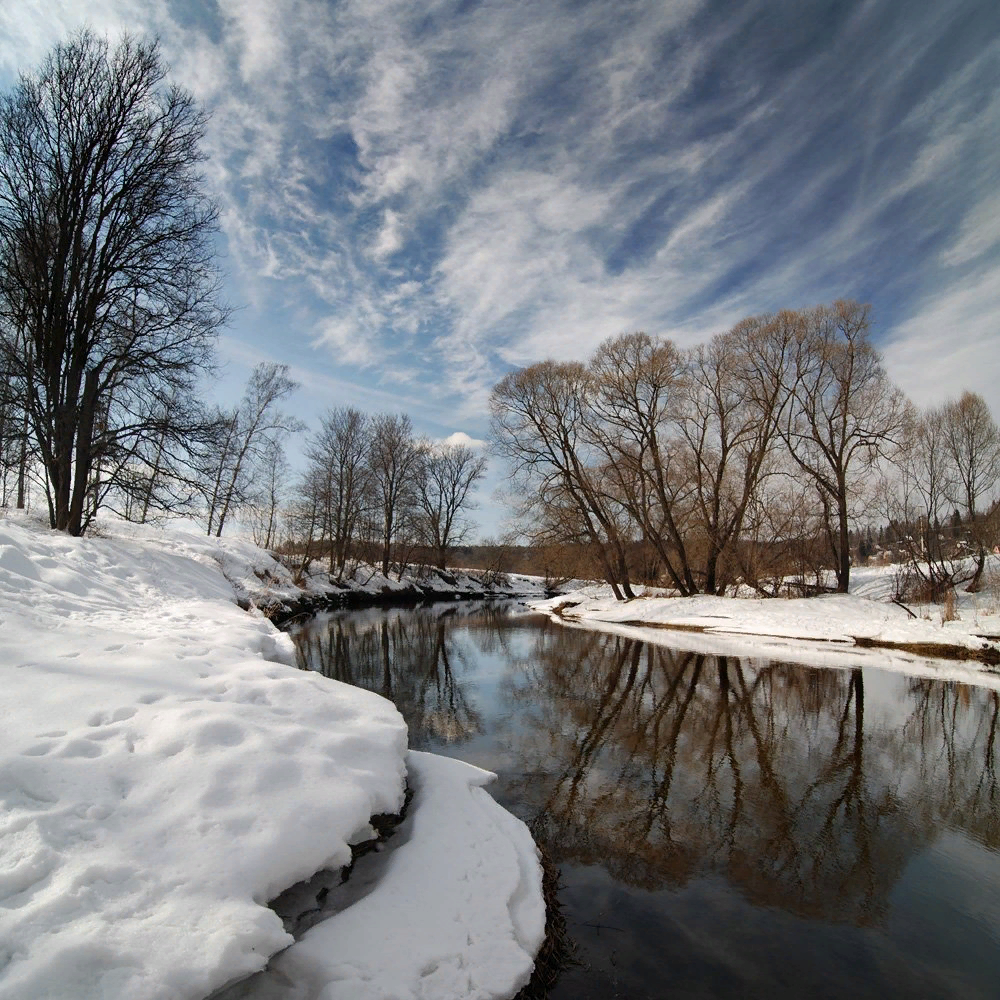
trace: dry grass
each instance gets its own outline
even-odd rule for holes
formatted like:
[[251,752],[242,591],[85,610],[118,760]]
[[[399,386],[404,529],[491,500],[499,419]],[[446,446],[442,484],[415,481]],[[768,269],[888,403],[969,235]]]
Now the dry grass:
[[959,620],[959,616],[957,608],[957,600],[955,592],[953,588],[949,588],[944,595],[944,600],[942,605],[941,618],[942,626],[947,622]]
[[984,611],[988,614],[994,615],[1000,613],[1000,571],[994,568],[987,572],[981,592],[985,594],[987,598],[987,605]]

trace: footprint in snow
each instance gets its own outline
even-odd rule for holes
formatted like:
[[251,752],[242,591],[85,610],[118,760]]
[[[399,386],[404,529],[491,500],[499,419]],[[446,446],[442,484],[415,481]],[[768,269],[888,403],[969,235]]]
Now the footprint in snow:
[[79,739],[68,742],[58,756],[69,758],[81,757],[92,758],[102,755],[103,749],[99,744],[87,739]]
[[92,727],[98,727],[126,720],[132,717],[136,714],[136,708],[132,706],[123,706],[113,710],[112,712],[98,712],[93,714],[88,720],[88,725]]

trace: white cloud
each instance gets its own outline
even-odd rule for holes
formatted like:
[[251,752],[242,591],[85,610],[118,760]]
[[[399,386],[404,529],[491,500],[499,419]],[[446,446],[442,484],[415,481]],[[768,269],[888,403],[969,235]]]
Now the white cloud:
[[440,443],[446,446],[452,447],[457,446],[463,446],[476,449],[483,449],[487,447],[487,441],[475,438],[462,431],[456,431],[446,437],[440,439]]
[[914,315],[895,329],[884,349],[885,362],[890,375],[918,405],[938,405],[946,399],[957,397],[966,389],[981,393],[996,416],[1000,416],[1000,320],[997,309],[997,295],[1000,288],[1000,264],[996,264],[975,277],[930,297]]
[[956,241],[940,254],[942,265],[959,266],[975,261],[1000,245],[1000,193],[993,193],[976,204],[963,221]]

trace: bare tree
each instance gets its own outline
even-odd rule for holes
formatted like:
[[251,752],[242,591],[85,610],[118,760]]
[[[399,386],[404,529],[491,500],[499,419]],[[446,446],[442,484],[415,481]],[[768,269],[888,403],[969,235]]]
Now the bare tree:
[[322,417],[320,430],[308,444],[306,452],[312,474],[306,480],[310,487],[321,490],[319,509],[322,515],[321,536],[330,539],[329,572],[342,577],[364,506],[370,502],[369,495],[371,478],[368,457],[372,444],[372,432],[369,419],[365,414],[354,408],[338,408],[329,411]]
[[978,394],[966,391],[959,400],[946,404],[942,413],[943,431],[955,472],[952,502],[964,512],[976,552],[976,569],[966,589],[971,593],[980,588],[986,557],[986,551],[995,533],[984,517],[983,502],[996,498],[997,484],[1000,479],[1000,432],[984,399]]
[[409,416],[399,414],[379,414],[373,418],[369,464],[371,475],[373,499],[381,529],[381,567],[383,575],[388,575],[392,558],[392,549],[404,525],[410,520],[416,501],[416,473],[420,462]]
[[285,434],[298,431],[302,426],[300,421],[278,409],[278,404],[293,392],[298,384],[288,376],[289,366],[268,362],[258,364],[253,370],[240,404],[232,411],[220,413],[217,418],[215,438],[209,450],[203,472],[205,493],[208,503],[208,534],[221,535],[228,516],[246,501],[256,471],[275,441]]
[[691,504],[690,482],[677,459],[676,420],[687,375],[683,356],[671,342],[637,332],[610,338],[600,345],[589,365],[590,404],[583,416],[587,435],[604,457],[603,480],[656,552],[675,587],[685,596],[698,592],[687,548],[686,520]]
[[422,512],[428,543],[433,548],[437,567],[443,571],[446,567],[447,553],[450,546],[460,543],[470,527],[463,517],[464,512],[472,507],[469,496],[471,489],[485,474],[487,459],[468,446],[424,443],[419,448],[418,502]]
[[795,331],[786,313],[773,317],[757,317],[745,320],[728,333],[719,335],[690,353],[679,420],[693,492],[693,529],[703,551],[697,574],[702,591],[721,595],[734,580],[736,568],[732,550],[741,538],[748,511],[757,496],[777,436],[775,428],[788,399],[775,364],[787,352]]
[[589,375],[583,364],[546,361],[508,374],[494,388],[491,396],[492,436],[494,450],[509,461],[518,497],[518,513],[524,517],[534,517],[541,531],[536,532],[536,541],[590,544],[616,597],[632,597],[627,557],[627,524],[617,502],[599,486],[598,455],[589,441],[586,420]]
[[777,428],[800,470],[813,481],[830,515],[824,527],[836,570],[838,592],[848,592],[850,569],[849,517],[851,493],[858,476],[870,471],[897,441],[905,423],[906,398],[891,383],[883,367],[881,357],[870,341],[870,307],[841,299],[829,307],[821,306],[805,314],[806,328],[796,345],[786,384],[792,400]]
[[281,441],[270,437],[266,442],[259,468],[258,480],[250,498],[250,517],[251,529],[255,544],[269,550],[277,544],[280,510],[286,498],[289,468]]
[[911,590],[910,583],[919,583],[920,596],[936,601],[958,584],[969,581],[973,574],[952,546],[941,544],[941,523],[947,518],[958,483],[957,471],[949,447],[946,408],[938,409],[931,408],[920,414],[912,414],[895,458],[896,481],[887,484],[888,518],[908,527],[897,541],[908,555],[908,571],[900,589]]
[[637,332],[608,339],[600,346],[588,366],[592,381],[587,425],[589,434],[606,458],[606,478],[681,594],[723,593],[737,571],[733,553],[771,454],[777,416],[788,400],[782,385],[780,357],[794,336],[785,313],[775,317],[754,317],[683,356],[670,342]]
[[186,91],[164,85],[165,71],[157,45],[125,37],[115,48],[87,31],[54,48],[36,74],[23,74],[10,93],[0,97],[0,319],[5,331],[0,343],[29,418],[32,439],[47,473],[52,527],[80,535],[85,526],[85,509],[92,471],[108,455],[128,453],[148,426],[149,400],[191,394],[195,379],[210,361],[215,335],[228,310],[220,303],[215,254],[216,208],[204,195],[198,169],[206,120]]

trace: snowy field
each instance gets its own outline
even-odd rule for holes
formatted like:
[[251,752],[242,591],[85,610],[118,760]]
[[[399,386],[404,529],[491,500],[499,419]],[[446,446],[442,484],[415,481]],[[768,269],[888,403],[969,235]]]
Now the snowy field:
[[[259,614],[238,609],[233,596],[255,593],[276,564],[248,542],[211,540],[186,530],[113,526],[104,538],[72,539],[23,519],[0,518],[0,720],[0,998],[198,999],[258,969],[292,941],[265,902],[315,871],[349,863],[352,843],[370,837],[369,816],[401,807],[407,768],[406,727],[392,704],[373,694],[295,668],[292,642]],[[310,997],[508,997],[527,980],[544,929],[540,868],[530,834],[481,789],[489,775],[467,765],[414,754],[414,831],[373,893],[336,916],[336,934],[320,923],[282,959],[307,978]]]
[[[958,619],[947,622],[941,605],[916,605],[911,608],[916,617],[891,602],[895,570],[894,566],[852,569],[850,594],[791,599],[641,596],[625,603],[615,600],[608,585],[585,585],[551,599],[529,601],[529,606],[569,624],[618,632],[648,641],[707,654],[764,657],[819,666],[851,667],[865,664],[893,669],[914,675],[952,678],[1000,689],[1000,671],[972,660],[956,660],[956,656],[978,654],[998,649],[996,638],[1000,633],[1000,607],[992,588],[975,595],[958,592]],[[994,575],[1000,570],[993,558],[988,570]]]

